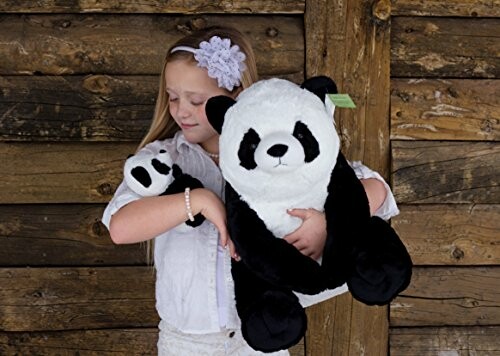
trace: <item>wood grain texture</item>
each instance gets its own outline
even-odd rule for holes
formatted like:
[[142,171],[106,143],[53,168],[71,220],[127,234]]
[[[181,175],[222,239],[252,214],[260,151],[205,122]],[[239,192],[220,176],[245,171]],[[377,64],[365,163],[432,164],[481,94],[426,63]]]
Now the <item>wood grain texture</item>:
[[61,143],[41,144],[35,143],[0,143],[0,154],[4,168],[0,175],[0,204],[39,203],[107,203],[123,178],[123,164],[128,155],[135,152],[138,143],[71,143]]
[[445,1],[439,0],[392,0],[392,10],[391,14],[394,16],[425,16],[448,17],[454,16],[459,17],[500,17],[500,0],[449,0]]
[[[140,141],[149,128],[153,114],[158,88],[159,76],[125,76],[90,75],[86,76],[0,76],[0,140],[7,141]],[[285,76],[280,77],[299,83],[303,81],[303,76]]]
[[37,331],[140,327],[156,327],[159,320],[155,309],[154,272],[153,267],[127,267],[67,268],[0,268],[0,316],[0,329],[4,331]]
[[[136,329],[80,330],[72,331],[22,332],[0,332],[0,354],[5,355],[53,355],[64,356],[83,355],[88,356],[143,355],[157,355],[158,328],[138,328]],[[298,344],[289,349],[290,356],[304,356],[304,344],[302,339]]]
[[35,332],[28,333],[24,332],[0,332],[0,354],[5,355],[51,355],[66,356],[81,355],[89,356],[142,355],[153,355],[157,354],[157,350],[158,328],[150,328],[95,330],[57,331]]
[[23,13],[165,13],[176,14],[181,13],[185,14],[202,13],[227,13],[234,14],[238,13],[249,14],[257,14],[261,13],[266,14],[274,13],[299,14],[304,12],[304,4],[305,0],[226,0],[220,1],[198,0],[194,1],[178,0],[143,0],[139,2],[132,0],[109,0],[105,1],[95,0],[84,0],[68,1],[46,0],[38,1],[34,2],[29,0],[4,0],[0,5],[0,12],[14,13],[18,12]]
[[84,205],[72,204],[21,204],[17,205],[0,205],[0,266],[77,266],[146,265],[146,247],[139,244],[123,245],[114,245],[111,240],[107,228],[100,222],[104,208],[102,204],[88,204]]
[[124,76],[90,75],[88,76],[5,76],[0,78],[0,138],[5,141],[126,141],[140,141],[147,131],[151,122],[158,89],[159,76]]
[[340,2],[314,1],[306,2],[305,24],[306,28],[306,76],[327,75],[335,80],[341,93],[347,93],[353,98],[357,109],[337,109],[335,121],[341,138],[343,151],[351,160],[361,160],[387,178],[389,157],[389,92],[390,0],[377,0],[375,1],[350,1]]
[[393,181],[392,185],[396,200],[400,203],[432,203],[497,204],[500,200],[500,144],[496,142],[428,141],[392,141],[392,160]]
[[496,326],[488,327],[468,326],[463,327],[397,328],[391,329],[390,334],[390,347],[392,356],[410,356],[433,355],[454,355],[458,356],[479,355],[496,355],[500,354],[500,340],[497,335],[500,335],[500,327]]
[[158,75],[167,49],[183,36],[195,29],[204,28],[211,25],[224,24],[238,28],[248,36],[256,54],[258,70],[261,75],[295,75],[304,76],[304,47],[302,18],[298,16],[235,16],[127,15],[106,16],[94,15],[0,15],[0,75],[41,74],[49,75],[84,74],[131,75]]
[[409,252],[415,265],[455,265],[459,266],[478,265],[500,265],[500,210],[500,205],[438,204],[406,205],[400,204],[400,214],[391,219],[391,224],[401,237]]
[[500,81],[484,79],[478,80],[461,80],[391,79],[391,139],[449,140],[500,141],[500,99],[498,95],[500,91]]
[[500,40],[500,18],[489,19],[483,18],[477,19],[418,17],[393,17],[391,31],[391,77],[404,77],[479,78],[498,78],[500,74]]
[[[389,170],[389,88],[390,0],[350,1],[334,2],[322,0],[320,1],[307,1],[304,20],[306,41],[306,76],[326,75],[335,80],[341,93],[348,93],[358,106],[355,110],[338,109],[335,118],[342,142],[343,151],[349,159],[362,159],[364,163],[375,169],[387,177]],[[360,355],[367,351],[376,355],[386,355],[388,327],[387,308],[373,308],[367,307],[353,300],[349,293],[308,308],[310,324],[306,337],[306,353],[311,356],[322,355]]]
[[494,267],[478,267],[448,268],[444,267],[414,268],[410,286],[404,291],[390,304],[390,319],[391,327],[404,326],[456,326],[479,325],[500,325],[500,267]]

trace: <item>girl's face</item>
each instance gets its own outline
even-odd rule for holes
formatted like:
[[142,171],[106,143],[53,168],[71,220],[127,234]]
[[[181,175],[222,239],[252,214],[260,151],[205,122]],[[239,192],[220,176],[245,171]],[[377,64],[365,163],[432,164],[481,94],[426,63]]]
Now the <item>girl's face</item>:
[[216,80],[208,76],[206,69],[199,67],[194,63],[184,60],[176,60],[166,64],[165,77],[166,90],[169,97],[169,110],[171,115],[182,130],[187,140],[192,143],[199,143],[206,151],[214,153],[218,152],[218,134],[209,123],[205,113],[205,105],[208,99],[214,96],[221,95],[228,95],[227,91],[218,87]]

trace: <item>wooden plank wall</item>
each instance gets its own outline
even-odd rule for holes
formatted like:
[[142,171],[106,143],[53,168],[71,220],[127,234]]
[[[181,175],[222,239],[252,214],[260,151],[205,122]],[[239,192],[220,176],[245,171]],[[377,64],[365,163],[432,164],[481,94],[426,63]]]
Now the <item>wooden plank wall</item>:
[[[350,160],[361,160],[388,178],[389,168],[389,111],[390,1],[386,0],[353,0],[343,1],[306,1],[305,27],[306,31],[306,76],[327,75],[335,79],[341,92],[350,94],[357,106],[355,110],[337,110],[335,117],[336,125],[342,140],[342,150]],[[388,355],[388,307],[367,306],[353,299],[348,293],[311,307],[308,311],[310,327],[306,336],[306,351],[308,356],[339,355],[343,356],[376,355]]]
[[500,1],[469,0],[431,1],[393,0],[391,34],[391,111],[392,177],[393,188],[402,213],[391,221],[407,244],[416,266],[411,286],[390,306],[390,355],[500,355],[500,222],[500,96]]
[[[258,58],[258,69],[262,76],[280,76],[300,83],[304,78],[304,1],[167,1],[54,1],[7,0],[0,3],[0,155],[3,168],[0,176],[0,355],[119,355],[153,355],[156,351],[158,317],[154,307],[154,272],[145,262],[145,248],[139,245],[114,246],[100,220],[104,207],[121,179],[123,160],[134,150],[150,123],[156,94],[161,63],[167,47],[180,37],[196,28],[222,23],[237,27],[250,36]],[[304,355],[304,346],[303,342],[292,350],[292,355]]]

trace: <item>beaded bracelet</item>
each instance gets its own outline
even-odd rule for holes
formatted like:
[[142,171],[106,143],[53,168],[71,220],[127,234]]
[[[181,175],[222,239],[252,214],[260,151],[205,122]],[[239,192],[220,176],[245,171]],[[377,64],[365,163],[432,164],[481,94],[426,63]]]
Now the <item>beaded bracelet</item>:
[[185,206],[187,215],[189,220],[192,222],[195,220],[191,209],[190,198],[190,188],[186,186],[184,194],[185,200]]

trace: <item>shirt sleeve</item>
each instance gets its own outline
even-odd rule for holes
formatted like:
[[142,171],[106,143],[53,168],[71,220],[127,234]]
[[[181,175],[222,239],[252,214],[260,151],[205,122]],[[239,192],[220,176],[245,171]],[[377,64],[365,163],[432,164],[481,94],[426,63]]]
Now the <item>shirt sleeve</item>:
[[110,222],[111,218],[119,209],[133,201],[137,200],[141,198],[141,196],[133,192],[127,185],[123,180],[117,189],[113,197],[106,207],[101,220],[104,225],[109,229]]
[[386,196],[385,200],[381,206],[377,210],[374,215],[386,220],[399,214],[399,210],[392,192],[391,189],[387,183],[378,172],[372,170],[363,164],[359,161],[352,161],[354,162],[349,162],[355,173],[358,179],[364,179],[375,178],[383,183],[386,189]]

